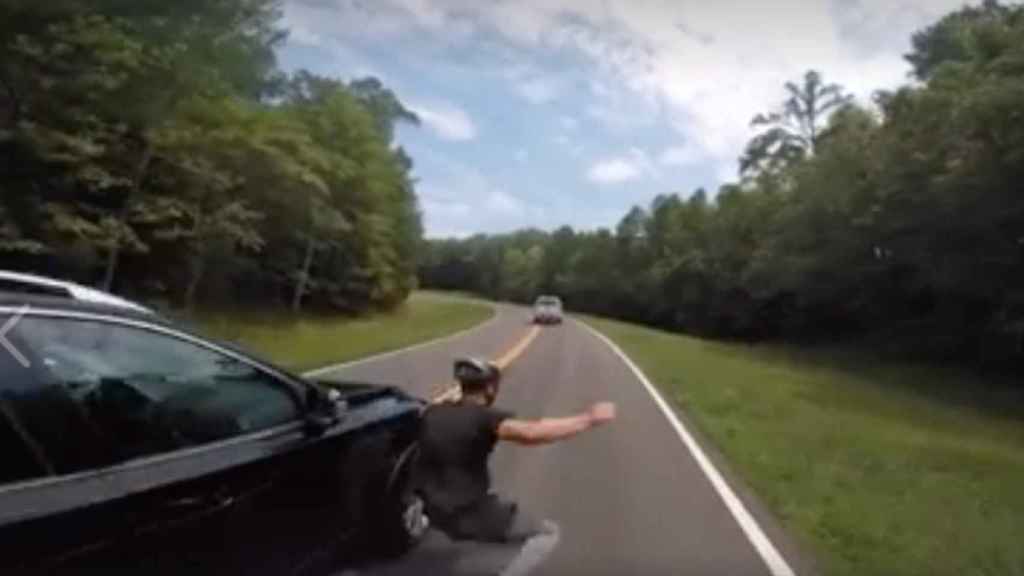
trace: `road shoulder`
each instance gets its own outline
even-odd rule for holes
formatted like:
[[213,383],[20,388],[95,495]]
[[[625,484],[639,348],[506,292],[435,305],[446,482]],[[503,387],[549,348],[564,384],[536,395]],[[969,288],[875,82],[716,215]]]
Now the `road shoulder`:
[[583,319],[572,318],[575,322],[600,341],[625,363],[648,392],[678,434],[683,445],[697,461],[705,475],[773,576],[814,576],[820,573],[816,563],[808,553],[790,537],[775,516],[731,467],[727,460],[710,439],[706,437],[680,407],[668,401],[658,386],[645,375],[643,371],[614,340]]

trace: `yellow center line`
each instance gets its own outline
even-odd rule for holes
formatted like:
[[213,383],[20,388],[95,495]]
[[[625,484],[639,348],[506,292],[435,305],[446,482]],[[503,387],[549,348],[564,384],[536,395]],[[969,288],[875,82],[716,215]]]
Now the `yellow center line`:
[[531,326],[530,330],[525,334],[523,338],[519,341],[503,355],[494,362],[502,371],[520,356],[538,335],[540,331],[540,327],[536,326]]
[[[525,352],[534,339],[539,335],[541,329],[537,326],[531,326],[527,333],[509,349],[497,359],[493,362],[503,371]],[[432,397],[432,402],[436,402],[453,401],[459,399],[459,389],[457,383],[453,382],[448,382],[434,388],[439,391]]]

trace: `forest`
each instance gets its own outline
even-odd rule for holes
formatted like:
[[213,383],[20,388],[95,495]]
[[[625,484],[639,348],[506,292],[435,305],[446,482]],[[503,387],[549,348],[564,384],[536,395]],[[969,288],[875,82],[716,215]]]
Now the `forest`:
[[992,1],[958,10],[913,35],[906,59],[913,71],[905,86],[859,101],[815,70],[785,85],[786,99],[752,120],[757,132],[738,161],[738,179],[716,189],[666,193],[628,211],[613,229],[538,231],[424,241],[411,160],[395,139],[396,126],[419,120],[386,85],[374,78],[343,80],[281,70],[274,55],[286,38],[278,0],[0,0],[0,261],[4,269],[32,271],[76,280],[150,302],[185,307],[247,305],[353,313],[396,306],[416,287],[462,290],[524,303],[545,292],[561,295],[569,308],[709,337],[820,342],[854,338],[895,350],[1013,366],[1024,353],[1024,50],[1024,8]]
[[396,123],[419,123],[393,92],[373,77],[345,82],[301,71],[285,74],[276,63],[275,51],[286,38],[278,0],[0,0],[0,267],[63,277],[168,306],[243,304],[353,312],[390,307],[404,300],[415,285],[415,257],[423,232],[411,175],[412,161],[394,141]]
[[869,102],[858,101],[814,70],[785,86],[786,100],[752,120],[757,132],[738,161],[739,178],[710,194],[706,190],[658,195],[649,205],[632,207],[613,229],[540,231],[528,229],[509,234],[430,240],[419,263],[419,277],[424,286],[468,291],[524,303],[543,293],[559,294],[571,310],[609,316],[704,336],[754,341],[781,340],[809,343],[856,341],[898,354],[952,359],[1003,367],[1020,366],[1024,335],[1024,8],[991,1],[951,13],[913,36],[907,60],[913,75],[900,89],[876,92]]

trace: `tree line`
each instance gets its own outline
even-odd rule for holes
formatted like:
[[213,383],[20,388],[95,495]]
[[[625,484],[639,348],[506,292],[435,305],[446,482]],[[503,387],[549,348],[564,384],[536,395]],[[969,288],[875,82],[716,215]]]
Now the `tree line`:
[[74,279],[141,298],[179,304],[237,302],[352,311],[391,306],[403,300],[415,284],[415,257],[422,236],[421,221],[410,173],[413,161],[394,142],[395,124],[419,122],[390,89],[372,77],[346,82],[304,72],[285,75],[276,65],[275,50],[286,37],[277,0],[0,0],[0,257],[2,268],[31,270]]
[[430,241],[419,264],[419,276],[425,286],[472,291],[525,303],[541,293],[559,294],[570,308],[712,337],[814,341],[854,337],[906,355],[910,352],[996,362],[1019,362],[1024,334],[1024,40],[1024,9],[990,1],[954,12],[912,36],[912,82],[896,90],[876,92],[872,102],[858,102],[814,70],[785,87],[787,97],[778,109],[757,116],[752,123],[762,129],[739,158],[740,181],[723,185],[712,198],[702,189],[688,195],[661,194],[649,206],[632,208],[613,230],[578,231],[565,227],[549,232],[526,230],[510,234]]

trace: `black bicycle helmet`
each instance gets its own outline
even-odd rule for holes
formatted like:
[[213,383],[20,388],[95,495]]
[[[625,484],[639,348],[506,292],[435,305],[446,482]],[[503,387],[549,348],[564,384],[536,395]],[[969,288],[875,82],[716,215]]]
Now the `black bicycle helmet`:
[[499,367],[492,362],[471,357],[458,359],[454,362],[454,377],[462,386],[471,387],[476,387],[500,381],[501,375],[501,371]]

